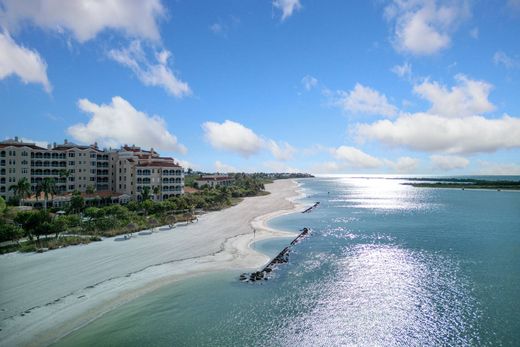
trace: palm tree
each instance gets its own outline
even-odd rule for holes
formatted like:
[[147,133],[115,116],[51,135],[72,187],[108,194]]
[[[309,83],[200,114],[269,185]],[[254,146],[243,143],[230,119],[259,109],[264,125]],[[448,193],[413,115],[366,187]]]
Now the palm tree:
[[23,199],[29,196],[30,196],[31,190],[31,185],[27,178],[23,176],[16,184],[9,187],[9,190],[12,190],[16,196],[20,199],[20,206],[22,206]]
[[[65,178],[65,184],[68,184],[68,178],[71,174],[70,170],[64,169],[63,169],[59,171],[59,177],[61,178]],[[65,189],[66,191],[66,186]],[[61,183],[63,183],[62,181]]]
[[45,211],[47,207],[47,203],[49,196],[50,195],[51,195],[51,199],[57,192],[57,190],[54,179],[50,178],[44,178],[42,182],[37,186],[36,193],[37,199],[42,192],[44,195],[44,200],[45,202],[44,207]]
[[158,198],[159,194],[160,196],[161,190],[160,186],[155,186],[153,189],[154,196],[154,200],[159,200]]
[[141,194],[142,200],[142,201],[146,201],[146,200],[150,199],[150,188],[147,186],[143,187]]

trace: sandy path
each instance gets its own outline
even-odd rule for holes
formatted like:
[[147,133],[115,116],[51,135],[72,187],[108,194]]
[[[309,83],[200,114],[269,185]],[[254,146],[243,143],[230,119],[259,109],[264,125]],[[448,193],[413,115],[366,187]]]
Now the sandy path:
[[238,205],[225,210],[201,216],[198,223],[118,242],[112,238],[88,245],[71,247],[40,254],[11,254],[0,256],[0,344],[5,346],[40,345],[48,344],[121,304],[168,283],[201,273],[221,270],[259,267],[269,261],[266,256],[253,250],[249,246],[253,239],[252,227],[256,229],[255,241],[275,236],[289,236],[289,234],[269,229],[264,225],[267,220],[281,214],[290,212],[297,208],[291,201],[296,195],[297,183],[287,180],[279,180],[265,187],[272,193],[266,196],[247,198]]

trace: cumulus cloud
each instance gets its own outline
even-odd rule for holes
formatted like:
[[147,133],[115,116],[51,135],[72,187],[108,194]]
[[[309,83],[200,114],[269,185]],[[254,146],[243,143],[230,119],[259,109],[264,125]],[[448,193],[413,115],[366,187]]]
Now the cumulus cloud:
[[499,149],[515,148],[520,147],[520,119],[506,115],[497,119],[489,119],[479,116],[452,119],[424,113],[399,116],[394,122],[387,120],[381,120],[371,124],[357,124],[355,131],[360,139],[374,139],[389,145],[407,147],[414,150],[431,152],[464,153],[493,152]]
[[263,146],[263,140],[250,129],[239,123],[228,120],[222,123],[210,122],[203,123],[202,127],[204,131],[206,140],[215,148],[229,151],[237,153],[245,157],[248,157],[260,151]]
[[415,94],[431,102],[431,107],[427,112],[407,113],[400,113],[398,118],[392,121],[388,120],[380,120],[370,124],[366,123],[356,124],[351,130],[360,142],[367,140],[376,140],[388,145],[406,147],[414,150],[432,152],[441,152],[452,154],[487,152],[493,152],[501,149],[516,148],[520,147],[520,118],[505,115],[500,118],[487,118],[480,114],[494,110],[494,105],[487,99],[492,86],[484,81],[472,80],[465,76],[459,74],[456,78],[458,84],[450,89],[436,82],[426,81],[414,87]]
[[256,154],[263,150],[269,150],[274,157],[280,161],[286,161],[292,159],[297,150],[287,142],[278,142],[274,140],[264,138],[256,134],[252,129],[248,128],[241,124],[230,120],[227,120],[222,123],[210,122],[203,123],[202,126],[206,140],[216,149],[225,150],[239,154],[246,157]]
[[357,83],[352,91],[339,91],[340,96],[336,104],[343,108],[344,111],[356,114],[383,115],[381,116],[393,116],[397,114],[397,107],[389,103],[386,96],[375,90]]
[[348,146],[341,146],[333,150],[333,154],[336,159],[342,161],[350,167],[355,168],[363,168],[367,169],[378,168],[383,166],[383,161],[368,154],[356,148]]
[[436,82],[424,81],[423,83],[414,86],[414,92],[423,98],[429,101],[432,105],[429,113],[447,117],[464,117],[489,112],[495,109],[494,105],[487,99],[493,86],[488,83],[483,81],[473,80],[464,75],[459,74],[455,76],[457,84],[450,89]]
[[394,171],[395,171],[399,173],[409,173],[414,172],[417,168],[420,162],[420,160],[415,158],[407,157],[400,157],[396,161],[384,160],[385,165]]
[[77,106],[84,112],[92,116],[87,124],[80,123],[69,127],[67,131],[74,139],[83,143],[90,143],[97,142],[104,146],[116,147],[123,144],[139,144],[145,147],[150,147],[182,153],[187,153],[186,147],[178,142],[176,137],[168,131],[166,123],[163,118],[156,116],[149,116],[145,113],[137,110],[126,100],[118,96],[112,98],[111,104],[96,104],[86,99],[80,99]]
[[291,16],[294,12],[300,9],[301,9],[301,5],[300,0],[273,0],[272,4],[276,8],[277,8],[282,11],[282,20],[284,20]]
[[176,97],[181,97],[192,94],[187,83],[178,79],[169,67],[168,62],[171,56],[171,52],[167,50],[162,50],[155,53],[153,59],[148,57],[143,48],[140,41],[135,40],[127,48],[119,49],[113,49],[108,52],[108,56],[115,61],[131,69],[140,81],[147,86],[158,86],[163,88],[170,94]]
[[469,160],[463,157],[458,156],[436,155],[431,155],[430,159],[434,168],[445,171],[457,169],[461,169],[467,167],[469,164]]
[[166,12],[160,0],[103,0],[93,1],[85,0],[73,1],[51,0],[3,0],[0,9],[0,17],[4,26],[15,29],[21,22],[29,21],[43,28],[60,32],[69,31],[81,43],[92,39],[104,30],[111,29],[121,31],[129,36],[158,41],[160,37],[157,20],[165,16]]
[[511,57],[502,51],[498,51],[494,54],[493,58],[493,62],[497,65],[501,65],[507,68],[507,69],[511,69],[520,68],[520,59]]
[[301,82],[305,90],[309,91],[316,87],[318,83],[318,81],[315,77],[308,75],[307,75],[302,78]]
[[216,172],[221,173],[227,173],[234,172],[238,172],[238,170],[234,167],[230,165],[225,164],[220,161],[217,160],[215,163],[215,168]]
[[12,75],[18,76],[24,84],[31,83],[39,83],[44,87],[45,91],[50,92],[52,88],[47,75],[47,65],[37,52],[19,45],[13,40],[7,31],[0,32],[0,79],[6,78]]
[[418,55],[429,55],[434,54],[448,47],[451,43],[451,36],[458,24],[469,16],[469,7],[467,1],[407,0],[393,0],[392,3],[385,8],[385,16],[394,26],[393,30],[394,34],[393,41],[397,50]]
[[412,73],[412,65],[407,62],[406,62],[402,64],[404,65],[396,65],[392,67],[391,71],[401,78],[410,79],[411,79]]
[[266,144],[272,154],[277,160],[284,161],[292,159],[295,152],[295,148],[286,142],[280,143],[280,144],[273,140],[267,140]]

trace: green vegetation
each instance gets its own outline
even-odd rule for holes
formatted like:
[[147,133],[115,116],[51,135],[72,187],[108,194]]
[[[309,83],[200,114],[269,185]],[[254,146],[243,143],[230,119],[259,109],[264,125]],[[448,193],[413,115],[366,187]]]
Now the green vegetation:
[[[159,202],[151,200],[152,196],[160,194],[158,190],[151,191],[146,189],[141,202],[133,201],[125,205],[111,205],[103,207],[85,207],[85,202],[79,193],[74,194],[64,215],[57,214],[55,209],[47,209],[45,204],[43,209],[28,211],[6,206],[5,202],[0,201],[0,242],[6,243],[0,249],[0,253],[16,251],[26,252],[47,250],[72,245],[88,243],[102,238],[124,234],[129,236],[141,230],[148,229],[153,230],[161,225],[172,225],[179,222],[193,222],[196,218],[194,214],[195,210],[211,211],[226,208],[239,202],[244,197],[267,194],[263,185],[269,180],[260,176],[241,174],[236,174],[234,184],[226,187],[203,187],[195,193],[172,197],[167,200]],[[45,200],[54,193],[53,182],[44,180],[41,187]]]
[[520,190],[520,181],[491,181],[472,179],[435,179],[435,182],[424,182],[424,178],[422,183],[418,178],[417,180],[418,182],[407,183],[403,183],[403,184],[421,188],[441,188],[464,189],[482,189],[505,190]]

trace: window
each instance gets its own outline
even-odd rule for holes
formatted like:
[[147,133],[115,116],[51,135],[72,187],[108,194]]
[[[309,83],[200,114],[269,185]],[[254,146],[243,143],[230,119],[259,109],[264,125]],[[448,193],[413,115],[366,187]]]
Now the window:
[[75,157],[75,153],[73,152],[69,152],[68,155],[69,158],[74,157]]
[[23,151],[21,155],[24,156],[28,156],[28,152],[24,151]]
[[74,165],[74,161],[69,161],[69,165],[73,166]]
[[27,174],[28,170],[27,172],[27,168],[22,168],[22,174]]

